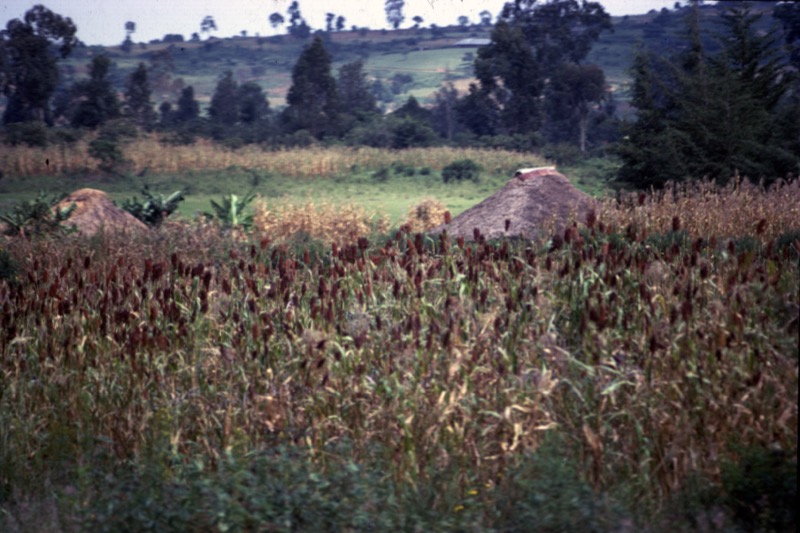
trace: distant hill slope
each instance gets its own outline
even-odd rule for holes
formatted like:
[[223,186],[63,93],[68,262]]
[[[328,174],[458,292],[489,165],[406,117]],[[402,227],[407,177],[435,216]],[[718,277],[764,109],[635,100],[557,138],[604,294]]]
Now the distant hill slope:
[[[238,82],[255,81],[263,87],[273,108],[285,106],[285,96],[291,84],[291,69],[307,41],[284,35],[271,37],[241,37],[200,41],[137,43],[128,53],[120,47],[80,46],[64,64],[64,80],[69,86],[74,80],[87,77],[87,66],[93,56],[104,53],[110,56],[114,64],[111,80],[122,91],[127,76],[141,62],[154,67],[150,74],[155,107],[165,101],[176,102],[180,89],[191,84],[201,105],[207,104],[221,75],[230,69]],[[423,103],[430,103],[434,92],[446,81],[451,81],[460,91],[466,91],[472,78],[472,64],[477,46],[459,46],[457,42],[467,39],[488,39],[492,27],[474,25],[466,27],[454,26],[434,29],[364,30],[323,33],[336,70],[345,63],[361,59],[365,62],[365,71],[371,79],[380,80],[386,90],[383,105],[388,110],[403,104],[411,94]],[[628,71],[639,43],[665,54],[681,45],[677,38],[683,30],[682,18],[689,8],[613,18],[614,32],[604,33],[594,47],[588,59],[603,69],[620,102],[627,100],[625,88],[629,81]],[[718,4],[701,7],[704,34],[713,48],[711,27],[724,7]],[[775,3],[752,2],[751,9],[769,13]],[[761,23],[766,31],[772,18],[767,15]]]

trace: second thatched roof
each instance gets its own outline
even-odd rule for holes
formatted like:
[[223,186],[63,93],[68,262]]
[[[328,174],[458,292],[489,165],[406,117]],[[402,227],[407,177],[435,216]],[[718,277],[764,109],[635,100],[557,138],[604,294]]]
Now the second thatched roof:
[[102,230],[106,232],[139,233],[149,230],[146,225],[126,211],[116,206],[105,192],[89,188],[85,188],[73,192],[58,203],[56,208],[61,209],[69,208],[72,204],[76,206],[70,217],[62,224],[68,227],[74,225],[81,234],[91,236]]
[[584,221],[588,212],[596,205],[593,198],[574,187],[564,175],[556,171],[554,167],[540,167],[542,168],[520,169],[515,175],[503,188],[473,207],[454,217],[450,223],[436,228],[431,233],[439,233],[446,228],[449,236],[473,239],[475,228],[488,239],[510,236],[532,237],[546,229],[559,231],[563,230],[573,216],[575,220]]

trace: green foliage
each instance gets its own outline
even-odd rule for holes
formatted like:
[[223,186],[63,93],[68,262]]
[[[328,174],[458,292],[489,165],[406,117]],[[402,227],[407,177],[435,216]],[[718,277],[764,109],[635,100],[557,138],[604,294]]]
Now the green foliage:
[[238,85],[234,79],[231,71],[227,71],[220,79],[213,94],[208,112],[212,122],[217,125],[228,127],[235,125],[238,120]]
[[252,225],[254,214],[245,212],[248,206],[257,196],[251,192],[241,198],[232,193],[223,197],[222,202],[218,203],[212,199],[210,202],[215,213],[203,213],[209,219],[215,219],[219,222],[226,228],[236,228],[240,227],[247,229]]
[[28,121],[9,124],[5,127],[4,143],[12,146],[23,145],[46,148],[48,144],[48,130],[44,123],[34,121]]
[[97,137],[89,143],[89,155],[95,159],[99,160],[101,169],[107,172],[115,172],[126,162],[122,148],[122,146],[127,140],[138,137],[138,132],[135,126],[126,120],[121,119],[110,121],[105,124],[100,130]]
[[155,123],[155,114],[151,99],[151,90],[149,82],[147,69],[144,63],[140,63],[136,70],[129,76],[125,98],[126,114],[134,120],[142,127],[148,129]]
[[73,89],[74,99],[78,102],[70,114],[71,124],[76,127],[96,128],[110,119],[119,116],[119,104],[116,91],[113,87],[109,78],[109,71],[111,67],[111,61],[106,55],[100,55],[93,58],[90,64],[90,78],[76,83]]
[[614,523],[619,521],[618,512],[611,508],[608,501],[595,494],[587,482],[580,476],[564,451],[564,443],[554,444],[558,439],[552,439],[535,453],[526,455],[513,467],[504,481],[497,489],[498,529],[504,531],[609,531],[614,529]]
[[105,137],[99,137],[90,142],[88,152],[91,157],[100,161],[100,168],[108,172],[113,172],[125,161],[123,153],[116,139]]
[[141,192],[145,199],[143,202],[136,198],[125,200],[121,207],[135,217],[149,226],[154,227],[160,226],[166,218],[178,209],[180,202],[185,201],[184,192],[180,190],[173,193],[165,198],[161,193],[156,196],[150,193],[149,188],[146,184]]
[[57,86],[59,78],[56,51],[62,59],[67,57],[78,42],[75,36],[77,29],[71,19],[63,17],[51,11],[42,5],[36,5],[25,13],[23,19],[15,19],[8,21],[5,29],[0,32],[0,87],[8,99],[3,116],[3,123],[50,120],[49,101]]
[[453,182],[457,182],[469,180],[477,182],[479,179],[482,168],[471,159],[463,159],[461,160],[457,160],[443,168],[442,173],[442,178],[445,183]]
[[0,220],[6,224],[5,235],[36,236],[58,232],[67,232],[70,230],[62,225],[71,215],[75,208],[74,204],[66,208],[59,209],[55,207],[62,198],[47,199],[44,193],[40,193],[33,201],[21,202],[14,206],[11,212],[0,216]]
[[796,456],[793,458],[778,450],[771,450],[760,448],[752,448],[741,451],[740,461],[724,464],[722,472],[722,485],[725,492],[725,502],[732,512],[736,522],[747,531],[795,531],[797,526],[797,467]]
[[748,8],[731,7],[720,17],[724,32],[721,51],[712,54],[707,51],[701,38],[696,10],[687,20],[683,51],[663,61],[656,53],[641,49],[633,65],[632,103],[637,109],[637,122],[631,126],[618,150],[623,162],[619,177],[620,181],[641,188],[662,186],[669,181],[710,177],[722,182],[737,174],[756,180],[764,177],[768,182],[796,171],[797,120],[784,120],[785,116],[797,117],[800,107],[790,88],[796,78],[786,68],[786,58],[780,55],[774,33],[760,33],[756,26],[760,16],[751,15]]
[[[471,93],[471,100],[488,100],[498,106],[498,120],[504,132],[512,134],[536,131],[541,127],[541,111],[539,101],[544,85],[541,69],[520,28],[512,26],[502,20],[493,28],[491,42],[488,46],[479,48],[475,62],[475,74],[480,84],[480,90]],[[488,109],[492,107],[487,101],[476,106],[480,109]],[[468,126],[472,120],[463,120]]]
[[284,129],[290,133],[306,129],[316,138],[339,132],[340,104],[336,81],[331,72],[331,57],[325,48],[322,38],[318,36],[303,51],[292,70],[292,84],[287,95],[287,108],[283,111],[282,118]]
[[[0,281],[15,282],[19,270],[19,266],[16,260],[11,255],[8,250],[4,248],[0,248]],[[1,496],[0,500],[2,500]]]

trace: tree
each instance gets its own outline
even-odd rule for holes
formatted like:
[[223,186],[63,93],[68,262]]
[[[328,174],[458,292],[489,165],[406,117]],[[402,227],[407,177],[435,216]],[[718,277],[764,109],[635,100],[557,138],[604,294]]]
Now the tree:
[[342,31],[345,29],[346,25],[346,20],[344,16],[338,16],[336,20],[336,31]]
[[302,16],[299,7],[299,3],[295,0],[290,5],[288,9],[289,19],[290,24],[288,30],[289,34],[300,39],[304,39],[308,38],[311,32],[311,29]]
[[360,117],[378,112],[376,101],[369,84],[363,69],[364,64],[363,60],[358,60],[353,62],[345,64],[340,68],[338,80],[338,91],[340,99],[341,108],[350,114]]
[[292,70],[292,84],[287,95],[287,105],[281,117],[285,128],[289,133],[305,129],[317,138],[336,133],[338,129],[340,108],[336,81],[331,74],[331,58],[324,46],[321,36],[316,36],[310,45],[305,48]]
[[218,29],[214,19],[212,16],[208,15],[209,16],[204,17],[201,23],[201,33],[209,33]]
[[484,26],[490,26],[492,22],[492,14],[488,10],[484,10],[479,13],[480,20],[480,24]]
[[111,65],[110,59],[104,55],[100,55],[93,58],[90,64],[90,78],[75,84],[73,97],[78,103],[72,114],[71,122],[74,127],[82,127],[95,128],[108,120],[119,116],[119,104],[116,93],[108,79],[108,75]]
[[424,21],[422,17],[417,15],[412,18],[412,20],[414,23],[414,28],[418,29]]
[[233,78],[232,71],[226,71],[218,82],[211,100],[208,112],[212,122],[218,126],[229,127],[237,123],[239,116],[238,93],[238,84]]
[[237,99],[239,108],[238,119],[243,124],[251,125],[265,120],[270,116],[270,109],[268,101],[261,87],[258,83],[250,81],[242,84],[238,89]]
[[606,93],[605,75],[602,69],[595,65],[583,65],[567,62],[558,69],[551,78],[546,91],[547,97],[545,101],[549,127],[557,129],[561,134],[567,133],[562,139],[553,139],[551,134],[551,140],[576,140],[569,137],[576,137],[579,148],[582,153],[587,153],[587,134],[591,105],[602,101]]
[[522,30],[528,43],[534,49],[536,60],[541,64],[553,66],[565,61],[579,63],[584,60],[602,31],[613,30],[610,17],[599,3],[585,0],[555,0],[540,4],[535,0],[515,0],[505,5],[501,14],[501,19]]
[[450,81],[448,82],[435,93],[435,103],[432,112],[432,117],[431,121],[436,131],[443,137],[449,140],[453,140],[458,124],[457,112],[458,96],[458,92]]
[[148,74],[146,66],[141,62],[138,67],[130,76],[128,80],[126,94],[126,114],[132,118],[141,126],[145,128],[149,128],[153,125],[155,118],[151,98],[151,91],[148,79]]
[[456,108],[457,117],[471,132],[478,136],[489,136],[497,134],[500,127],[500,109],[496,100],[492,97],[490,88],[482,87],[474,83],[470,83],[468,94],[457,103]]
[[333,32],[334,30],[334,24],[336,16],[334,13],[326,13],[326,31],[329,32]]
[[272,27],[276,29],[285,23],[284,17],[280,13],[274,12],[269,17],[269,21]]
[[199,104],[195,99],[193,86],[189,85],[183,89],[177,103],[177,109],[174,116],[176,122],[184,123],[192,121],[198,118],[199,114]]
[[395,29],[398,29],[404,20],[403,9],[405,4],[404,0],[385,0],[385,10],[387,22]]
[[792,46],[791,52],[792,62],[796,69],[800,69],[800,46],[794,46],[795,41],[800,40],[800,3],[788,2],[783,2],[774,7],[773,17],[781,22],[785,35],[785,41],[787,45]]
[[[480,83],[480,90],[470,91],[470,98],[465,104],[471,102],[485,109],[493,107],[499,110],[499,124],[506,133],[513,134],[535,132],[541,127],[540,99],[544,83],[539,64],[537,63],[521,29],[509,25],[506,21],[501,21],[493,28],[490,45],[479,48],[474,65],[475,75]],[[488,99],[492,101],[478,104],[477,98]],[[467,125],[474,122],[464,120]]]
[[37,5],[25,13],[22,20],[14,19],[7,23],[6,29],[0,31],[0,87],[8,100],[3,117],[3,123],[19,122],[32,120],[52,122],[49,106],[49,102],[58,84],[59,79],[57,58],[66,58],[78,41],[75,36],[77,29],[71,19],[54,13],[43,6]]
[[[721,50],[713,55],[707,53],[700,42],[696,7],[687,20],[686,44],[683,52],[664,61],[640,51],[634,64],[633,104],[637,110],[637,121],[631,127],[626,140],[618,147],[623,164],[619,174],[619,180],[639,187],[663,186],[666,181],[698,178],[709,176],[724,181],[737,172],[755,179],[762,177],[772,179],[796,171],[798,102],[791,88],[795,82],[786,66],[786,57],[779,56],[774,34],[762,34],[755,30],[759,15],[751,15],[747,8],[733,7],[720,18],[724,29]],[[795,117],[786,123],[786,116]]]
[[125,25],[126,36],[121,46],[121,48],[124,52],[129,53],[133,50],[133,42],[131,38],[132,33],[134,33],[136,28],[136,24],[131,21],[127,21]]
[[458,25],[462,27],[462,29],[467,27],[469,24],[469,18],[466,16],[462,15],[457,18]]
[[[597,77],[603,73],[581,65],[602,31],[611,29],[610,18],[599,3],[585,0],[555,0],[541,4],[534,0],[516,0],[505,5],[495,29],[505,23],[522,33],[524,41],[530,49],[532,59],[528,60],[533,66],[517,73],[511,73],[503,77],[504,88],[509,86],[508,76],[524,75],[530,77],[526,83],[544,96],[543,109],[547,111],[545,115],[544,130],[549,140],[559,142],[570,138],[585,150],[589,111],[586,92],[592,93],[592,98],[600,98],[593,89],[604,86]],[[516,48],[511,48],[500,53],[512,58],[516,56]],[[576,87],[568,86],[571,82],[578,83]],[[514,109],[524,111],[527,107],[518,107]],[[505,113],[504,123],[508,120],[509,114]],[[535,124],[528,121],[528,126],[532,128]],[[512,117],[518,112],[512,109]],[[517,127],[517,133],[523,132]]]

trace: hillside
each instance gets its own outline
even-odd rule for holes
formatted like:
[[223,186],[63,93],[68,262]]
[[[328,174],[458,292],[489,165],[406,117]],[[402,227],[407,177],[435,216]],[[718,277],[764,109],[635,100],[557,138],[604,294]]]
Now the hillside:
[[[108,54],[114,63],[113,81],[121,90],[128,74],[141,62],[150,65],[155,104],[176,100],[181,89],[191,84],[201,105],[209,101],[220,75],[230,69],[238,82],[255,81],[263,87],[273,107],[282,107],[291,81],[291,69],[307,41],[284,35],[271,37],[241,37],[200,41],[137,43],[128,53],[120,47],[80,46],[64,64],[64,83],[70,85],[73,81],[87,76],[88,62],[97,54]],[[371,31],[365,30],[323,33],[327,47],[333,58],[335,71],[343,64],[359,59],[365,61],[365,71],[373,80],[380,81],[385,89],[382,104],[387,111],[401,104],[412,94],[423,103],[430,102],[432,94],[446,81],[452,81],[459,90],[466,90],[472,78],[472,62],[478,45],[458,45],[463,39],[489,39],[490,26],[474,26]],[[676,38],[682,30],[681,20],[688,8],[613,18],[614,32],[603,34],[592,50],[588,60],[602,67],[621,104],[625,102],[629,68],[638,44],[665,52],[678,46]],[[701,10],[704,37],[712,47],[713,22],[722,10],[723,6],[704,6]],[[752,8],[768,14],[774,4],[767,2],[755,2]],[[766,30],[771,23],[771,17],[765,16],[762,23]]]

